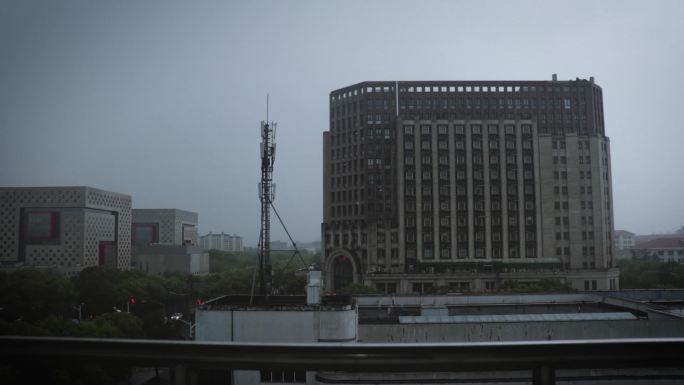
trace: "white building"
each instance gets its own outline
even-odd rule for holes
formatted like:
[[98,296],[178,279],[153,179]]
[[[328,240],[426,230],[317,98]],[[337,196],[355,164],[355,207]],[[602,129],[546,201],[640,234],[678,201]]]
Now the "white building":
[[[357,342],[358,313],[350,298],[345,296],[321,297],[321,275],[320,271],[309,271],[307,296],[256,296],[252,298],[247,295],[224,296],[208,301],[195,311],[195,341],[290,343],[306,343],[329,342],[352,343]],[[311,371],[273,370],[236,370],[231,373],[223,373],[233,377],[229,383],[240,384],[290,383],[315,384],[319,383],[315,379],[316,373]]]
[[684,263],[684,236],[677,237],[659,238],[645,243],[639,244],[638,249],[641,254],[648,257],[655,257],[664,262],[673,262]]
[[209,250],[213,249],[217,250],[235,252],[241,252],[244,250],[243,245],[243,239],[241,236],[222,233],[218,234],[210,233],[201,237],[200,242],[201,247],[205,250]]
[[614,233],[615,246],[615,250],[621,251],[631,249],[635,246],[635,234],[628,231],[622,230],[615,230]]

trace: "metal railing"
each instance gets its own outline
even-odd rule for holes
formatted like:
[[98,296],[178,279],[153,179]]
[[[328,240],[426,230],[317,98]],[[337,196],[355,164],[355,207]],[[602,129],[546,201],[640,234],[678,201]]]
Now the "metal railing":
[[554,384],[556,369],[641,368],[684,368],[684,338],[625,339],[460,343],[379,344],[353,343],[237,343],[155,340],[27,337],[0,336],[0,358],[6,364],[28,360],[53,362],[65,359],[96,363],[103,362],[135,366],[161,366],[214,367],[223,369],[335,371],[348,372],[485,372],[499,370],[532,370],[534,384]]

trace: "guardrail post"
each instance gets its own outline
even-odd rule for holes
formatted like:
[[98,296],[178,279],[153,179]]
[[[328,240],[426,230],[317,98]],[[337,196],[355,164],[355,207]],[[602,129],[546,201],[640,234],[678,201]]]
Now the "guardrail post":
[[535,368],[533,371],[533,385],[555,385],[555,371],[553,367],[546,365]]

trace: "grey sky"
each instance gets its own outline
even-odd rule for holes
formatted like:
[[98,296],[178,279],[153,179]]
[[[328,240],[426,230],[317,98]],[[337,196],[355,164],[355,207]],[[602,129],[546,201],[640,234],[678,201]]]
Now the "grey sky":
[[[247,243],[255,244],[258,235],[259,123],[265,116],[265,93],[271,93],[271,118],[278,122],[276,173],[277,192],[276,205],[296,239],[305,241],[319,238],[322,206],[322,131],[327,129],[329,91],[365,80],[543,80],[558,72],[560,80],[594,76],[603,89],[607,132],[611,139],[616,228],[642,233],[669,232],[684,224],[683,122],[681,115],[684,87],[684,2],[676,1],[275,1],[0,1],[0,186],[87,185],[133,195],[134,208],[174,207],[200,212],[200,232],[223,231],[245,235]],[[286,239],[278,229],[272,238]]]

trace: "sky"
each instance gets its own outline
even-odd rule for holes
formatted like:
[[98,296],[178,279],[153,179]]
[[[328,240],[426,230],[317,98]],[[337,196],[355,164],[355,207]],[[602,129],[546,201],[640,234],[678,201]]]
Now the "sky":
[[[318,241],[322,216],[322,132],[328,129],[328,95],[332,90],[367,80],[549,80],[554,72],[560,80],[594,77],[603,90],[606,131],[611,140],[615,227],[642,234],[671,232],[684,225],[684,122],[681,118],[684,97],[684,1],[266,1],[194,1],[0,0],[0,186],[56,186],[85,185],[131,195],[134,208],[179,208],[198,212],[200,233],[223,232],[243,235],[248,245],[256,245],[259,229],[258,183],[260,176],[259,123],[265,119],[266,93],[270,94],[270,119],[278,122],[275,170],[276,196],[275,205],[295,240]],[[272,239],[287,239],[280,226],[274,226]]]

